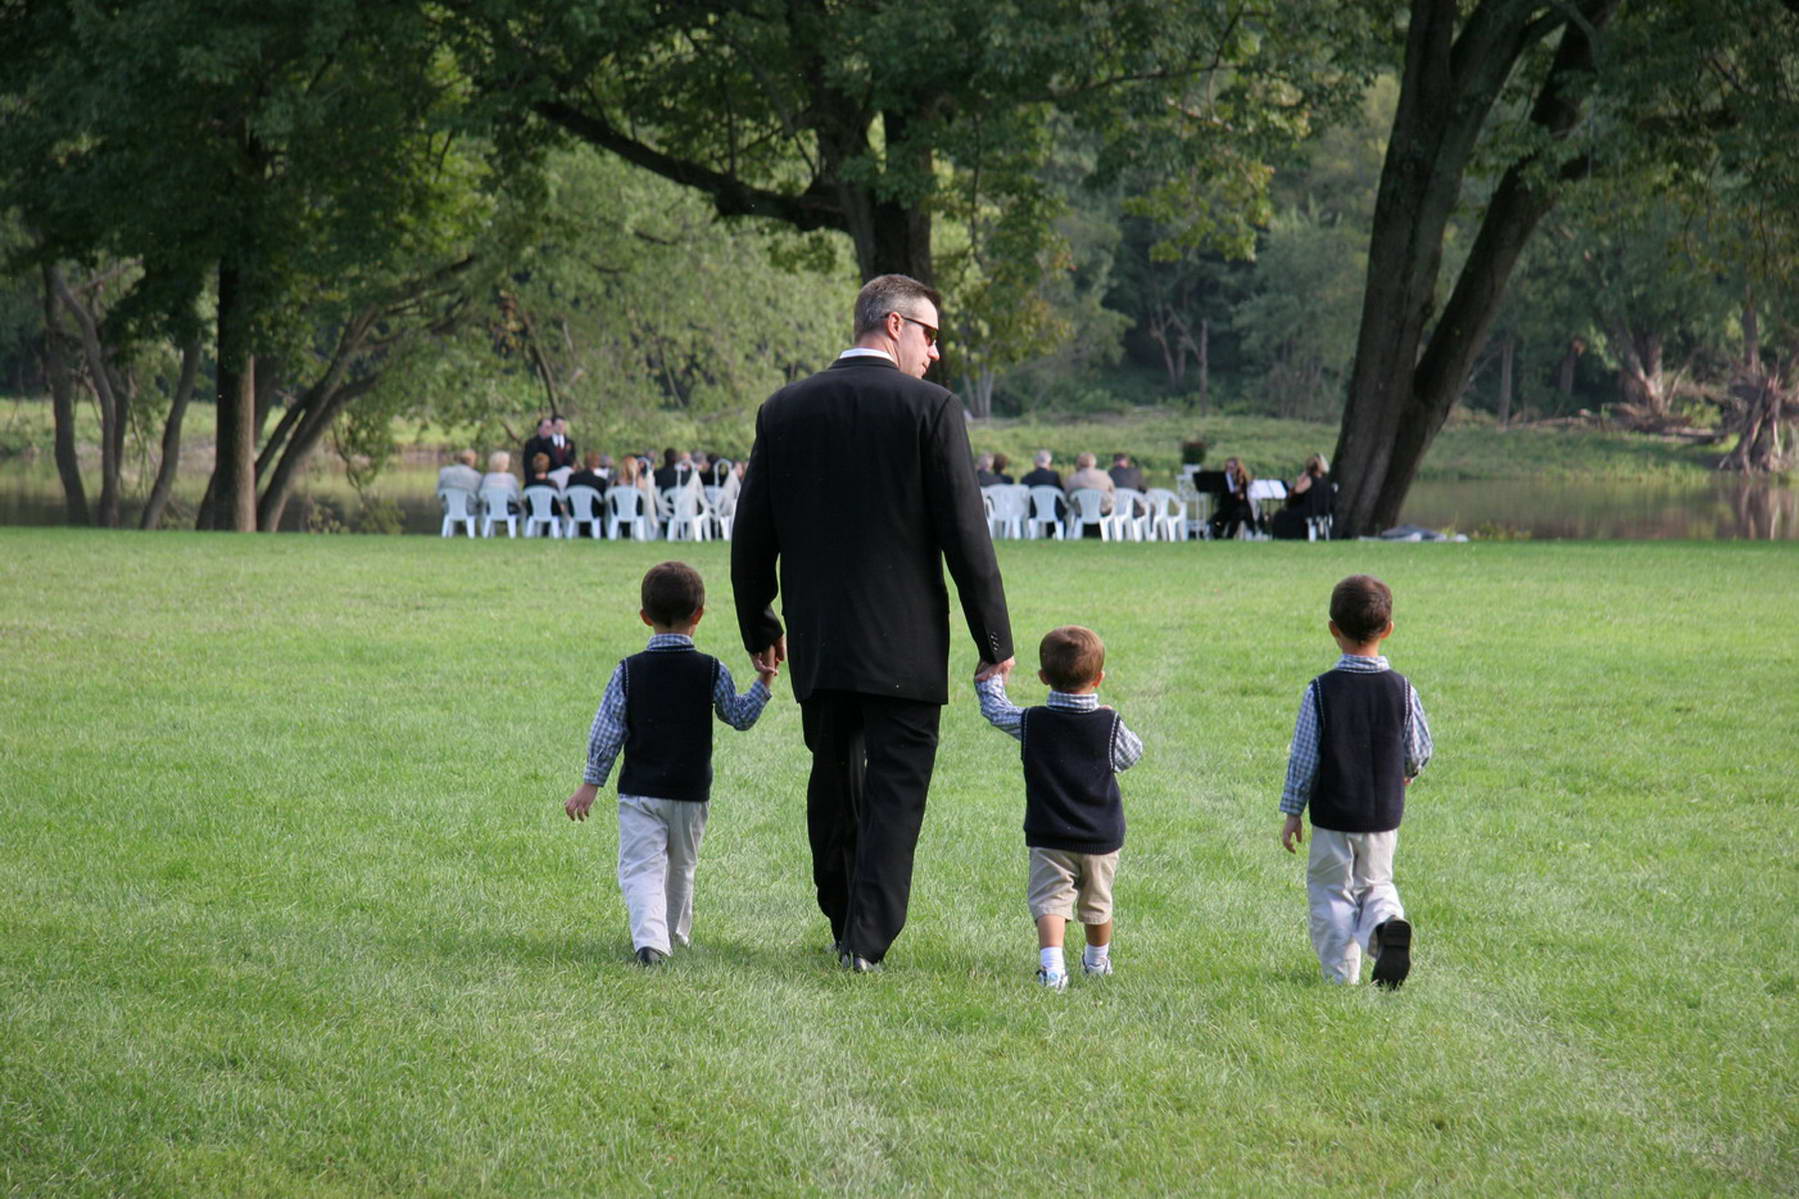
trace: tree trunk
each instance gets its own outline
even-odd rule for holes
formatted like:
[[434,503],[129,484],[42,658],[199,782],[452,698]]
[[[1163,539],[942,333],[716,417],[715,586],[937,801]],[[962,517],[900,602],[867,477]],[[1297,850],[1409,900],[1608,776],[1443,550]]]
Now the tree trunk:
[[51,267],[49,278],[60,302],[74,320],[101,416],[100,438],[102,485],[94,521],[99,527],[116,528],[120,522],[121,464],[124,443],[125,398],[113,372],[99,334],[98,319],[92,309],[72,292],[59,269]]
[[[1456,0],[1413,0],[1400,98],[1377,197],[1361,328],[1333,469],[1341,484],[1334,532],[1346,538],[1374,532],[1395,523],[1420,461],[1461,391],[1522,248],[1556,196],[1529,183],[1535,161],[1519,161],[1507,171],[1487,207],[1468,260],[1426,343],[1443,241],[1477,137],[1514,63],[1553,27],[1537,23],[1538,8],[1520,0],[1482,0],[1455,35]],[[1554,136],[1565,134],[1579,115],[1573,77],[1591,74],[1593,49],[1582,24],[1563,21],[1560,45],[1531,112],[1531,121]],[[1584,0],[1580,10],[1594,28],[1609,20],[1618,0]]]
[[139,522],[140,529],[151,530],[159,527],[170,496],[179,465],[182,423],[196,385],[201,348],[197,338],[184,348],[181,371],[161,438],[161,454],[157,475]]
[[1509,424],[1513,400],[1514,382],[1514,361],[1517,343],[1509,334],[1500,338],[1500,352],[1497,411],[1497,424],[1502,427]]
[[1746,296],[1742,311],[1741,320],[1744,342],[1743,366],[1746,371],[1752,374],[1760,374],[1761,368],[1758,303],[1752,287]]
[[1663,420],[1669,413],[1669,400],[1662,364],[1662,339],[1659,334],[1638,332],[1618,326],[1611,335],[1619,358],[1618,382],[1621,400],[1632,409],[1640,422],[1651,424]]
[[1197,345],[1198,395],[1197,405],[1200,412],[1205,413],[1209,407],[1209,318],[1202,318],[1200,322],[1200,334]]
[[45,331],[44,344],[45,370],[51,391],[53,418],[53,453],[65,498],[65,520],[72,525],[88,525],[90,518],[75,441],[75,406],[72,381],[60,345],[61,331],[56,312],[58,302],[52,267],[45,266],[43,272]]
[[202,529],[249,531],[256,530],[255,357],[249,348],[249,306],[247,282],[238,263],[230,262],[220,264],[218,276],[216,462],[196,526]]

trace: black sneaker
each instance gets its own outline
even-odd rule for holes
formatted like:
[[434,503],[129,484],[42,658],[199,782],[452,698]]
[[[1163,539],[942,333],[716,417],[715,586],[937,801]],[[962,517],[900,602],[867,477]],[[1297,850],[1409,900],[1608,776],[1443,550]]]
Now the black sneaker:
[[659,966],[667,960],[668,955],[652,947],[646,946],[635,950],[635,957],[638,964],[647,968],[651,968]]
[[845,949],[839,956],[840,965],[845,969],[853,973],[862,974],[883,972],[880,963],[873,962]]
[[1395,918],[1376,926],[1371,937],[1371,947],[1375,956],[1372,978],[1376,986],[1388,989],[1397,989],[1408,975],[1411,963],[1410,954],[1412,927],[1405,919]]

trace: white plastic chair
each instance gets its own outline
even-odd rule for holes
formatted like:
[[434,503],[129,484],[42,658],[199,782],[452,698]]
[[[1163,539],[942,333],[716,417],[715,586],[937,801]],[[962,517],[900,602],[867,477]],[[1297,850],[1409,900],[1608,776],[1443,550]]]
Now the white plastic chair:
[[629,527],[635,540],[648,540],[650,536],[648,520],[644,512],[644,495],[636,486],[618,485],[609,488],[605,494],[605,501],[608,514],[608,537],[617,540],[623,528]]
[[1263,507],[1268,504],[1285,500],[1287,493],[1286,485],[1282,480],[1274,478],[1251,480],[1247,492],[1247,497],[1251,510],[1255,517],[1255,528],[1245,526],[1243,535],[1249,539],[1260,539],[1267,536],[1256,531],[1263,521]]
[[1188,539],[1190,530],[1187,504],[1172,491],[1161,488],[1152,488],[1145,493],[1144,499],[1149,511],[1147,518],[1150,539],[1173,541]]
[[998,538],[1022,539],[1025,534],[1024,524],[1030,513],[1030,488],[1015,484],[995,484],[981,489],[987,502],[991,536]]
[[581,525],[588,524],[590,536],[598,540],[602,535],[602,521],[603,501],[601,493],[592,487],[585,485],[578,485],[567,490],[565,496],[570,511],[565,518],[564,536],[573,538]]
[[1113,539],[1118,540],[1144,541],[1150,538],[1150,518],[1146,510],[1140,514],[1138,510],[1145,502],[1143,493],[1131,488],[1119,488],[1115,490],[1113,511],[1110,518],[1113,528]]
[[482,537],[492,537],[495,523],[505,523],[509,537],[517,537],[517,516],[510,507],[516,499],[516,494],[508,490],[490,487],[482,490],[479,494],[482,507]]
[[1102,540],[1113,540],[1112,518],[1102,511],[1104,492],[1093,488],[1080,488],[1068,495],[1069,510],[1067,536],[1074,538],[1082,537],[1085,525],[1094,524],[1099,526]]
[[702,491],[693,485],[667,491],[663,494],[669,499],[670,509],[666,526],[667,540],[680,540],[703,541],[707,539],[710,516]]
[[1040,528],[1056,539],[1063,539],[1062,519],[1057,515],[1057,508],[1063,497],[1059,488],[1046,484],[1030,487],[1029,492],[1032,511],[1026,526],[1026,537],[1037,538],[1040,534]]
[[538,528],[546,529],[548,537],[560,539],[562,532],[562,520],[557,508],[558,493],[555,489],[546,485],[534,485],[524,489],[522,493],[526,509],[526,514],[524,535],[528,538],[538,535]]
[[477,498],[473,492],[460,488],[444,488],[437,491],[444,513],[441,536],[452,537],[455,524],[460,522],[465,525],[468,538],[476,537],[476,523],[479,513]]

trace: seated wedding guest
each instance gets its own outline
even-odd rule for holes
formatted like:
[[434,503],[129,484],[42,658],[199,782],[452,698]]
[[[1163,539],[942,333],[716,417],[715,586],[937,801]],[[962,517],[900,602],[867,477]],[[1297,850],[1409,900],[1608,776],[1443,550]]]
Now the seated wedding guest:
[[710,459],[706,451],[696,450],[691,452],[690,459],[695,474],[702,486],[713,485],[711,481],[711,468]]
[[479,491],[482,475],[474,468],[477,460],[476,452],[471,449],[463,449],[457,455],[455,461],[440,470],[437,486],[439,491],[449,488],[459,489],[471,492]]
[[1115,486],[1111,477],[1107,473],[1097,469],[1095,456],[1090,453],[1080,453],[1076,460],[1076,469],[1066,480],[1065,490],[1069,495],[1078,490],[1089,489],[1102,492],[1101,511],[1108,514],[1113,510]]
[[603,494],[607,487],[609,473],[607,468],[610,464],[608,457],[600,452],[589,450],[584,457],[584,465],[582,469],[570,475],[567,486],[571,488],[577,486],[587,486]]
[[1009,458],[1004,452],[994,452],[993,457],[992,471],[1001,485],[1012,485],[1014,481],[1013,477],[1006,472],[1009,465]]
[[659,492],[686,485],[693,476],[693,469],[690,452],[678,451],[671,447],[664,450],[664,465],[654,471],[653,486]]
[[620,463],[618,476],[611,486],[618,488],[635,488],[642,498],[642,510],[652,537],[657,536],[660,523],[658,508],[658,496],[650,477],[643,469],[639,458],[627,455]]
[[[591,449],[584,455],[584,468],[573,473],[568,477],[565,493],[576,487],[589,487],[600,496],[594,503],[596,512],[603,517],[604,513],[603,501],[608,482],[604,469],[607,456]],[[577,535],[587,536],[590,528],[584,524],[577,528]],[[565,505],[569,515],[575,514],[572,500],[568,500]]]
[[1229,457],[1224,464],[1224,488],[1217,498],[1217,505],[1210,522],[1214,539],[1234,537],[1239,529],[1246,526],[1254,528],[1254,511],[1248,500],[1248,487],[1254,476],[1236,457]]
[[1328,462],[1322,454],[1314,453],[1307,458],[1303,471],[1291,485],[1285,506],[1272,516],[1269,530],[1272,537],[1279,539],[1306,539],[1308,522],[1311,517],[1329,515],[1331,510],[1332,494]]
[[1128,454],[1120,452],[1113,455],[1113,462],[1107,473],[1117,488],[1142,492],[1146,490],[1141,469],[1134,465]]
[[983,488],[1000,484],[1001,480],[993,469],[994,454],[989,453],[983,453],[977,456],[975,464],[975,471],[978,486]]
[[503,450],[497,450],[488,455],[488,472],[481,477],[479,491],[499,490],[510,493],[509,511],[516,513],[520,511],[519,498],[521,489],[517,477],[510,472],[510,453]]
[[[1028,487],[1047,486],[1062,490],[1062,480],[1060,474],[1051,469],[1052,455],[1048,449],[1038,450],[1034,457],[1034,469],[1027,473],[1019,480],[1020,484]],[[1056,506],[1056,515],[1058,520],[1065,519],[1067,510],[1066,503],[1058,498]]]
[[525,487],[543,486],[550,488],[555,494],[553,509],[558,516],[566,516],[567,512],[560,488],[554,475],[549,454],[545,452],[538,452],[530,461]]

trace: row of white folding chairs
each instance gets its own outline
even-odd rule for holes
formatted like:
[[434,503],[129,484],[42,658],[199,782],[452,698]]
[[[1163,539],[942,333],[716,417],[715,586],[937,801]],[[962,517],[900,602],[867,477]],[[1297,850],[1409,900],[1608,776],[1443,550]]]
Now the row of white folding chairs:
[[[1104,493],[1096,489],[1079,489],[1066,495],[1057,487],[998,484],[982,488],[992,536],[1020,539],[1080,537],[1087,525],[1098,525],[1103,540],[1186,540],[1190,529],[1186,503],[1169,490],[1157,488],[1143,492],[1120,488],[1114,493],[1112,512],[1104,512]],[[1058,505],[1065,509],[1065,516],[1058,516]]]
[[[475,537],[478,520],[482,537],[492,537],[496,526],[504,526],[509,537],[518,537],[521,520],[525,536],[572,537],[585,524],[591,537],[599,538],[603,522],[607,537],[617,540],[626,529],[636,541],[652,539],[652,523],[643,492],[634,487],[612,487],[604,494],[581,484],[564,491],[538,484],[517,493],[502,488],[484,488],[478,494],[453,487],[437,491],[444,513],[441,536],[452,537],[457,525],[465,526],[468,537]],[[721,505],[717,488],[700,489],[689,487],[663,491],[658,515],[668,540],[708,540],[715,534],[729,540],[734,516],[729,505]]]

